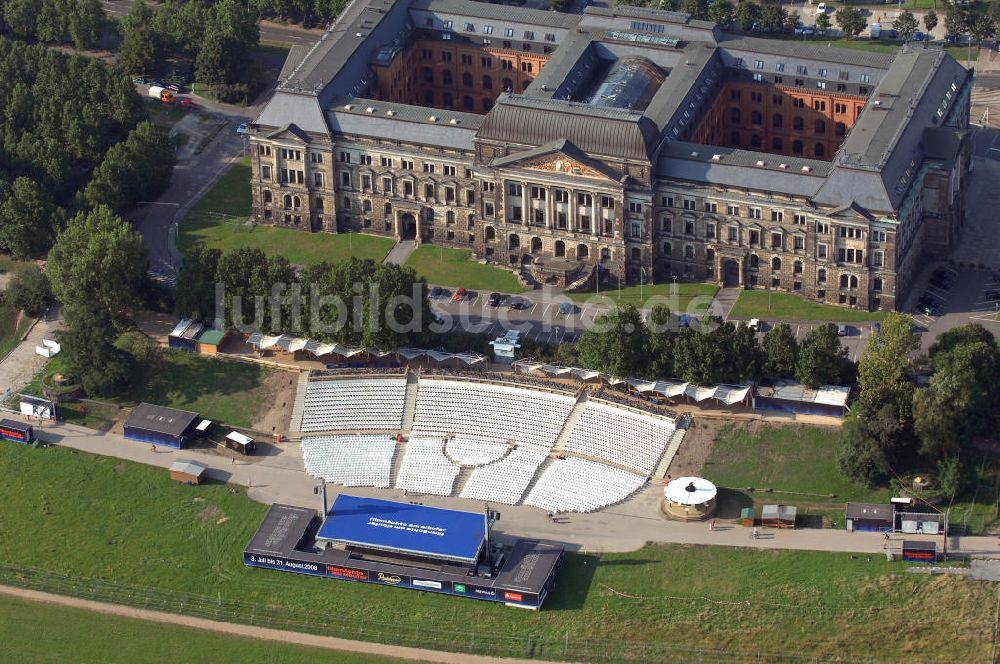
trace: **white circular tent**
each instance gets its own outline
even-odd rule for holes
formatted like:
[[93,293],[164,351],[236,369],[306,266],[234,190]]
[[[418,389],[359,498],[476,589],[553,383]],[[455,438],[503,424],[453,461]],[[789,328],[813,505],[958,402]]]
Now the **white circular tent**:
[[672,480],[665,488],[662,507],[665,514],[671,518],[682,520],[703,520],[715,512],[716,504],[717,488],[713,483],[703,478],[695,477],[683,477]]

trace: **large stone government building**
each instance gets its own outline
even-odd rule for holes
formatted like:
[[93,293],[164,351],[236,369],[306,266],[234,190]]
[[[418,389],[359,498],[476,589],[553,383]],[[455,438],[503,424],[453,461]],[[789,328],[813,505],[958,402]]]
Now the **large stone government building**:
[[970,155],[967,127],[972,74],[939,48],[904,47],[894,55],[832,48],[825,44],[735,36],[685,14],[623,6],[573,15],[462,0],[354,0],[313,47],[292,49],[275,94],[250,130],[254,221],[316,232],[361,231],[473,249],[477,256],[561,285],[582,284],[598,269],[632,282],[673,277],[797,292],[820,301],[867,309],[900,307],[922,257],[947,251],[961,229]]

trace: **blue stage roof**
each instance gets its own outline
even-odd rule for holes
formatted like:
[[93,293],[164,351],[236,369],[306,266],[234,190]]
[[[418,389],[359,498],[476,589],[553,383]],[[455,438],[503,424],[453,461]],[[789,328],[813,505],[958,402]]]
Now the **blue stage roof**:
[[375,549],[470,563],[476,562],[486,536],[485,516],[481,514],[340,494],[336,499],[330,514],[324,521],[316,538]]

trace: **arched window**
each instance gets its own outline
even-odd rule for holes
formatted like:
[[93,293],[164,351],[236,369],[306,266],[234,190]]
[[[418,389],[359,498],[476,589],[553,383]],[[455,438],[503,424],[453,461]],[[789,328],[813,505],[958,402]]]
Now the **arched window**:
[[792,152],[795,154],[802,154],[803,150],[803,144],[800,140],[795,140],[792,144]]
[[835,135],[838,137],[842,137],[846,135],[846,126],[843,122],[839,122],[835,124]]
[[756,125],[760,125],[762,122],[762,114],[758,111],[754,110],[751,114],[751,124]]
[[267,204],[272,202],[272,192],[269,190],[264,190],[263,193],[263,202]]
[[852,289],[854,289],[858,287],[859,281],[856,275],[851,275],[849,281],[851,290]]
[[631,261],[641,261],[641,249],[637,247],[633,247],[631,250]]
[[453,82],[453,76],[451,71],[447,69],[442,71],[442,83],[446,85],[451,85]]
[[873,280],[873,291],[882,291],[882,279],[879,277],[875,277]]
[[814,155],[817,157],[825,157],[825,146],[821,143],[816,143],[814,147]]
[[780,271],[781,267],[781,259],[778,257],[773,257],[771,261],[771,267],[772,271]]
[[342,201],[342,207],[346,210],[350,210],[351,208],[351,200],[349,197],[345,196]]
[[848,275],[842,273],[839,280],[839,288],[847,288],[849,281]]
[[386,202],[383,207],[384,214],[387,218],[388,217],[392,214],[392,207],[391,203]]
[[482,88],[486,90],[492,90],[493,86],[493,82],[491,77],[485,74],[482,78]]
[[565,243],[561,240],[557,240],[554,246],[554,253],[556,257],[565,257]]
[[601,261],[606,261],[611,259],[611,252],[610,248],[606,247],[602,247],[600,252],[601,256]]
[[283,207],[286,209],[291,209],[292,205],[292,200],[290,195],[286,194],[283,198]]
[[803,265],[801,261],[797,260],[793,264],[793,273],[800,276],[803,272]]
[[686,259],[694,259],[694,247],[691,245],[685,245],[684,252]]
[[513,234],[509,236],[509,242],[508,246],[511,250],[520,248],[520,243],[518,234]]
[[364,198],[362,207],[363,211],[367,213],[372,211],[372,203],[369,199],[365,199]]
[[827,274],[825,269],[820,268],[817,272],[817,282],[821,284],[825,283]]
[[793,118],[793,129],[801,132],[804,128],[804,122],[803,118],[797,116]]
[[577,255],[576,253],[578,259],[583,259],[589,257],[589,249],[587,245],[583,244],[579,244],[577,248]]
[[751,143],[751,148],[755,149],[759,149],[761,147],[762,141],[760,136],[754,133],[751,137],[750,145]]
[[741,117],[740,111],[737,107],[730,110],[730,122],[736,124],[740,123]]
[[772,126],[775,128],[782,128],[783,124],[783,116],[779,113],[775,113],[772,118]]
[[455,222],[455,214],[453,211],[449,210],[446,213],[446,223],[449,224],[454,224]]
[[496,232],[494,227],[488,226],[485,230],[485,237],[486,241],[495,241],[496,237]]
[[672,256],[672,244],[669,242],[663,242],[663,256]]
[[773,137],[771,144],[771,149],[774,151],[779,152],[783,150],[783,140],[779,137]]
[[434,79],[433,74],[433,69],[429,67],[423,67],[423,79],[425,83],[433,83]]
[[292,205],[293,209],[300,209],[301,205],[301,200],[299,196],[293,196],[292,201]]
[[462,75],[462,83],[464,87],[472,87],[474,83],[472,74],[465,71]]
[[473,97],[468,95],[464,95],[463,98],[463,109],[471,111],[474,109],[474,102]]
[[755,254],[751,254],[749,258],[749,264],[750,268],[755,269],[759,268],[759,257]]
[[533,237],[531,240],[531,253],[538,253],[542,251],[542,240],[538,237]]
[[825,121],[822,119],[816,119],[814,125],[814,134],[825,134]]
[[503,90],[507,92],[513,92],[513,83],[512,79],[508,78],[504,78],[502,81]]
[[474,228],[474,218],[475,220],[474,214],[468,214],[467,217],[467,229],[471,229],[470,230]]
[[715,250],[711,248],[707,248],[709,249],[706,249],[706,260],[711,263],[715,258]]

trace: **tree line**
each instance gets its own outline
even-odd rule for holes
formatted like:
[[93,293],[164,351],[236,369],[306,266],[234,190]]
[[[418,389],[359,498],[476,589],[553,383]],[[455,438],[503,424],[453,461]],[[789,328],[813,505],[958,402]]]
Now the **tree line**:
[[107,17],[99,0],[0,0],[0,33],[8,35],[17,39],[55,44],[72,44],[78,49],[84,49],[94,45],[107,27]]
[[873,335],[859,362],[858,375],[859,395],[843,428],[839,464],[843,474],[868,485],[882,484],[910,469],[930,469],[936,472],[939,487],[946,496],[960,493],[969,475],[976,442],[993,439],[1000,425],[1000,412],[995,405],[1000,397],[1000,346],[994,336],[978,324],[968,324],[948,331],[939,336],[926,355],[914,356],[919,340],[907,315],[893,313]]
[[80,210],[104,204],[119,212],[140,200],[158,195],[168,183],[174,162],[173,150],[164,131],[144,121],[145,114],[137,93],[120,71],[108,68],[100,61],[0,37],[0,97],[3,101],[3,112],[0,116],[0,249],[22,258],[37,256],[47,250],[67,219]]

